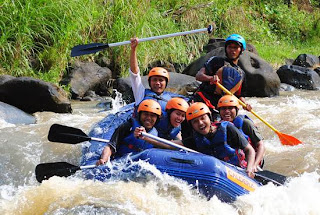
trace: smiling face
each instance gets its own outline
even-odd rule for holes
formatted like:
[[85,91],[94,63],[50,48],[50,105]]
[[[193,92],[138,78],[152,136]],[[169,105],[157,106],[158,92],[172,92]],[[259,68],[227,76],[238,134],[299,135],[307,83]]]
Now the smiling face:
[[152,91],[159,95],[163,93],[166,87],[166,83],[167,79],[165,77],[159,76],[154,76],[150,77],[150,79],[149,84]]
[[197,117],[195,118],[190,121],[192,126],[195,131],[203,135],[207,135],[210,131],[211,126],[211,122],[209,117],[208,114],[204,114]]
[[237,108],[233,106],[229,106],[227,107],[222,107],[219,109],[220,115],[222,119],[222,120],[232,122],[235,118],[237,115]]
[[173,110],[170,115],[170,124],[174,127],[178,127],[185,119],[186,113],[184,111],[178,110]]
[[154,113],[148,112],[146,111],[142,111],[140,114],[140,123],[141,123],[143,127],[145,127],[146,130],[149,130],[153,128],[157,120],[158,117],[159,116]]
[[236,42],[231,42],[227,45],[226,49],[226,53],[227,57],[233,61],[237,60],[240,56],[242,49],[240,45]]

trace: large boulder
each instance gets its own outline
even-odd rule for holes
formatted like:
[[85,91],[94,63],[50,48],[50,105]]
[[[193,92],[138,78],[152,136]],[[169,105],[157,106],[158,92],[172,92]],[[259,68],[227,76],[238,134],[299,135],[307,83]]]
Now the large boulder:
[[93,62],[88,62],[84,63],[80,62],[76,62],[75,67],[71,72],[70,78],[70,82],[72,97],[74,99],[81,99],[88,95],[96,94],[102,96],[110,96],[110,93],[108,89],[108,82],[112,77],[112,73],[110,69],[106,67],[101,67],[97,64]]
[[279,95],[280,84],[280,80],[276,72],[274,72],[272,66],[264,60],[254,53],[245,51],[241,56],[239,60],[239,66],[245,71],[246,75],[247,88],[246,92],[246,96],[250,96],[265,97],[275,96]]
[[0,119],[3,120],[8,123],[13,124],[32,124],[36,123],[36,118],[33,116],[29,114],[28,114],[21,110],[15,107],[5,103],[1,102],[0,103]]
[[313,68],[320,67],[320,65],[319,58],[316,56],[308,54],[301,54],[294,60],[293,65],[309,68]]
[[[187,75],[173,72],[169,72],[170,76],[170,80],[166,89],[166,91],[167,91],[184,95],[191,93],[196,90],[196,89],[199,85],[195,79],[194,77]],[[115,81],[114,84],[113,88],[115,89],[122,94],[122,98],[128,103],[133,102],[134,100],[131,84],[129,77],[125,78],[120,78]],[[143,76],[141,77],[142,81],[142,85],[143,84],[145,88],[149,88],[148,80],[148,76]]]
[[290,92],[295,91],[296,88],[291,85],[283,83],[281,83],[280,86],[280,91],[289,91]]
[[[0,84],[0,101],[14,106],[28,113],[34,113],[40,111],[50,111],[60,113],[68,113],[72,112],[70,100],[68,98],[64,90],[57,86],[53,84],[42,81],[34,78],[28,77],[8,78]],[[4,78],[1,79],[4,80]]]
[[277,73],[281,81],[281,83],[285,83],[294,86],[295,88],[311,90],[316,90],[320,89],[320,76],[313,70],[309,68],[304,67],[295,65],[285,65],[280,67],[277,71]]
[[6,82],[10,80],[15,79],[15,77],[8,75],[1,75],[0,78],[0,85],[1,85]]

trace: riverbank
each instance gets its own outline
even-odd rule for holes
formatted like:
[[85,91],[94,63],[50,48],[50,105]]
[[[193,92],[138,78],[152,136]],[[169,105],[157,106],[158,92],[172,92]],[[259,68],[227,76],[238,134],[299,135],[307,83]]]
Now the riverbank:
[[236,32],[243,35],[246,39],[256,47],[261,57],[271,64],[284,64],[285,59],[290,58],[295,59],[298,55],[303,53],[319,55],[320,16],[319,7],[315,1],[295,1],[290,7],[282,1],[269,1],[259,2],[248,0],[239,2],[235,0],[226,2],[221,0],[209,1],[168,1],[156,2],[145,0],[120,0],[112,1],[90,0],[59,0],[52,2],[41,2],[34,0],[23,2],[5,1],[1,8],[1,31],[7,33],[2,35],[0,56],[2,60],[0,66],[0,74],[7,74],[15,76],[30,76],[54,83],[59,83],[63,75],[65,75],[76,60],[87,61],[94,61],[106,65],[119,76],[126,76],[128,66],[129,46],[125,46],[110,48],[96,54],[74,58],[70,58],[70,50],[74,45],[96,42],[110,43],[126,41],[135,35],[141,38],[202,28],[206,27],[210,23],[215,22],[217,28],[213,35],[200,34],[192,36],[179,37],[143,43],[139,47],[139,60],[142,72],[156,61],[169,62],[184,67],[199,57],[203,54],[203,46],[207,44],[209,37],[225,38],[228,34]]

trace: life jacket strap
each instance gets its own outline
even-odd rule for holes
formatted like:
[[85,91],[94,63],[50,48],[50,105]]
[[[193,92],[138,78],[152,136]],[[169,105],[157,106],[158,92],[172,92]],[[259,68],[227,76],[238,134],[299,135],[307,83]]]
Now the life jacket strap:
[[210,100],[205,97],[201,91],[197,91],[199,92],[196,92],[202,99],[209,108],[215,109],[215,106],[211,104]]
[[241,95],[242,81],[241,79],[231,90],[230,88],[230,91],[232,94]]
[[143,151],[143,149],[139,148],[132,144],[128,144],[128,143],[123,142],[120,144],[126,145],[128,148],[136,151],[139,152]]
[[236,151],[236,155],[238,158],[240,167],[245,168],[247,167],[247,163],[245,159],[245,155],[243,151],[244,150],[239,150],[241,149],[237,150]]

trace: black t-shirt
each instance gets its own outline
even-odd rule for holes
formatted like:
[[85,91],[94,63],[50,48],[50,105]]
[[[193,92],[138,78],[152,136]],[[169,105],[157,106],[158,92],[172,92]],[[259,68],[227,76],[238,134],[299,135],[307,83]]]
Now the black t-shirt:
[[[227,142],[230,146],[231,147],[235,149],[244,149],[249,143],[236,127],[230,123],[230,124],[227,125]],[[195,141],[193,137],[188,137],[182,141],[184,145],[185,146],[189,148],[193,149],[197,151],[198,150],[196,146]],[[213,134],[212,139],[214,136]],[[209,138],[210,140],[210,137],[206,137]]]
[[110,144],[109,145],[116,151],[117,146],[125,137],[129,136],[129,135],[132,130],[132,119],[129,119],[129,120],[120,125],[115,131],[112,136],[110,140]]
[[[211,76],[215,75],[218,70],[222,67],[225,66],[229,66],[239,71],[243,76],[242,91],[242,95],[244,95],[245,87],[245,74],[241,68],[230,60],[228,58],[222,57],[213,56],[204,64],[205,72],[205,74]],[[208,82],[202,82],[202,84],[200,86],[200,90],[206,93],[207,94],[211,94],[212,96],[215,91],[216,85],[212,85]]]

